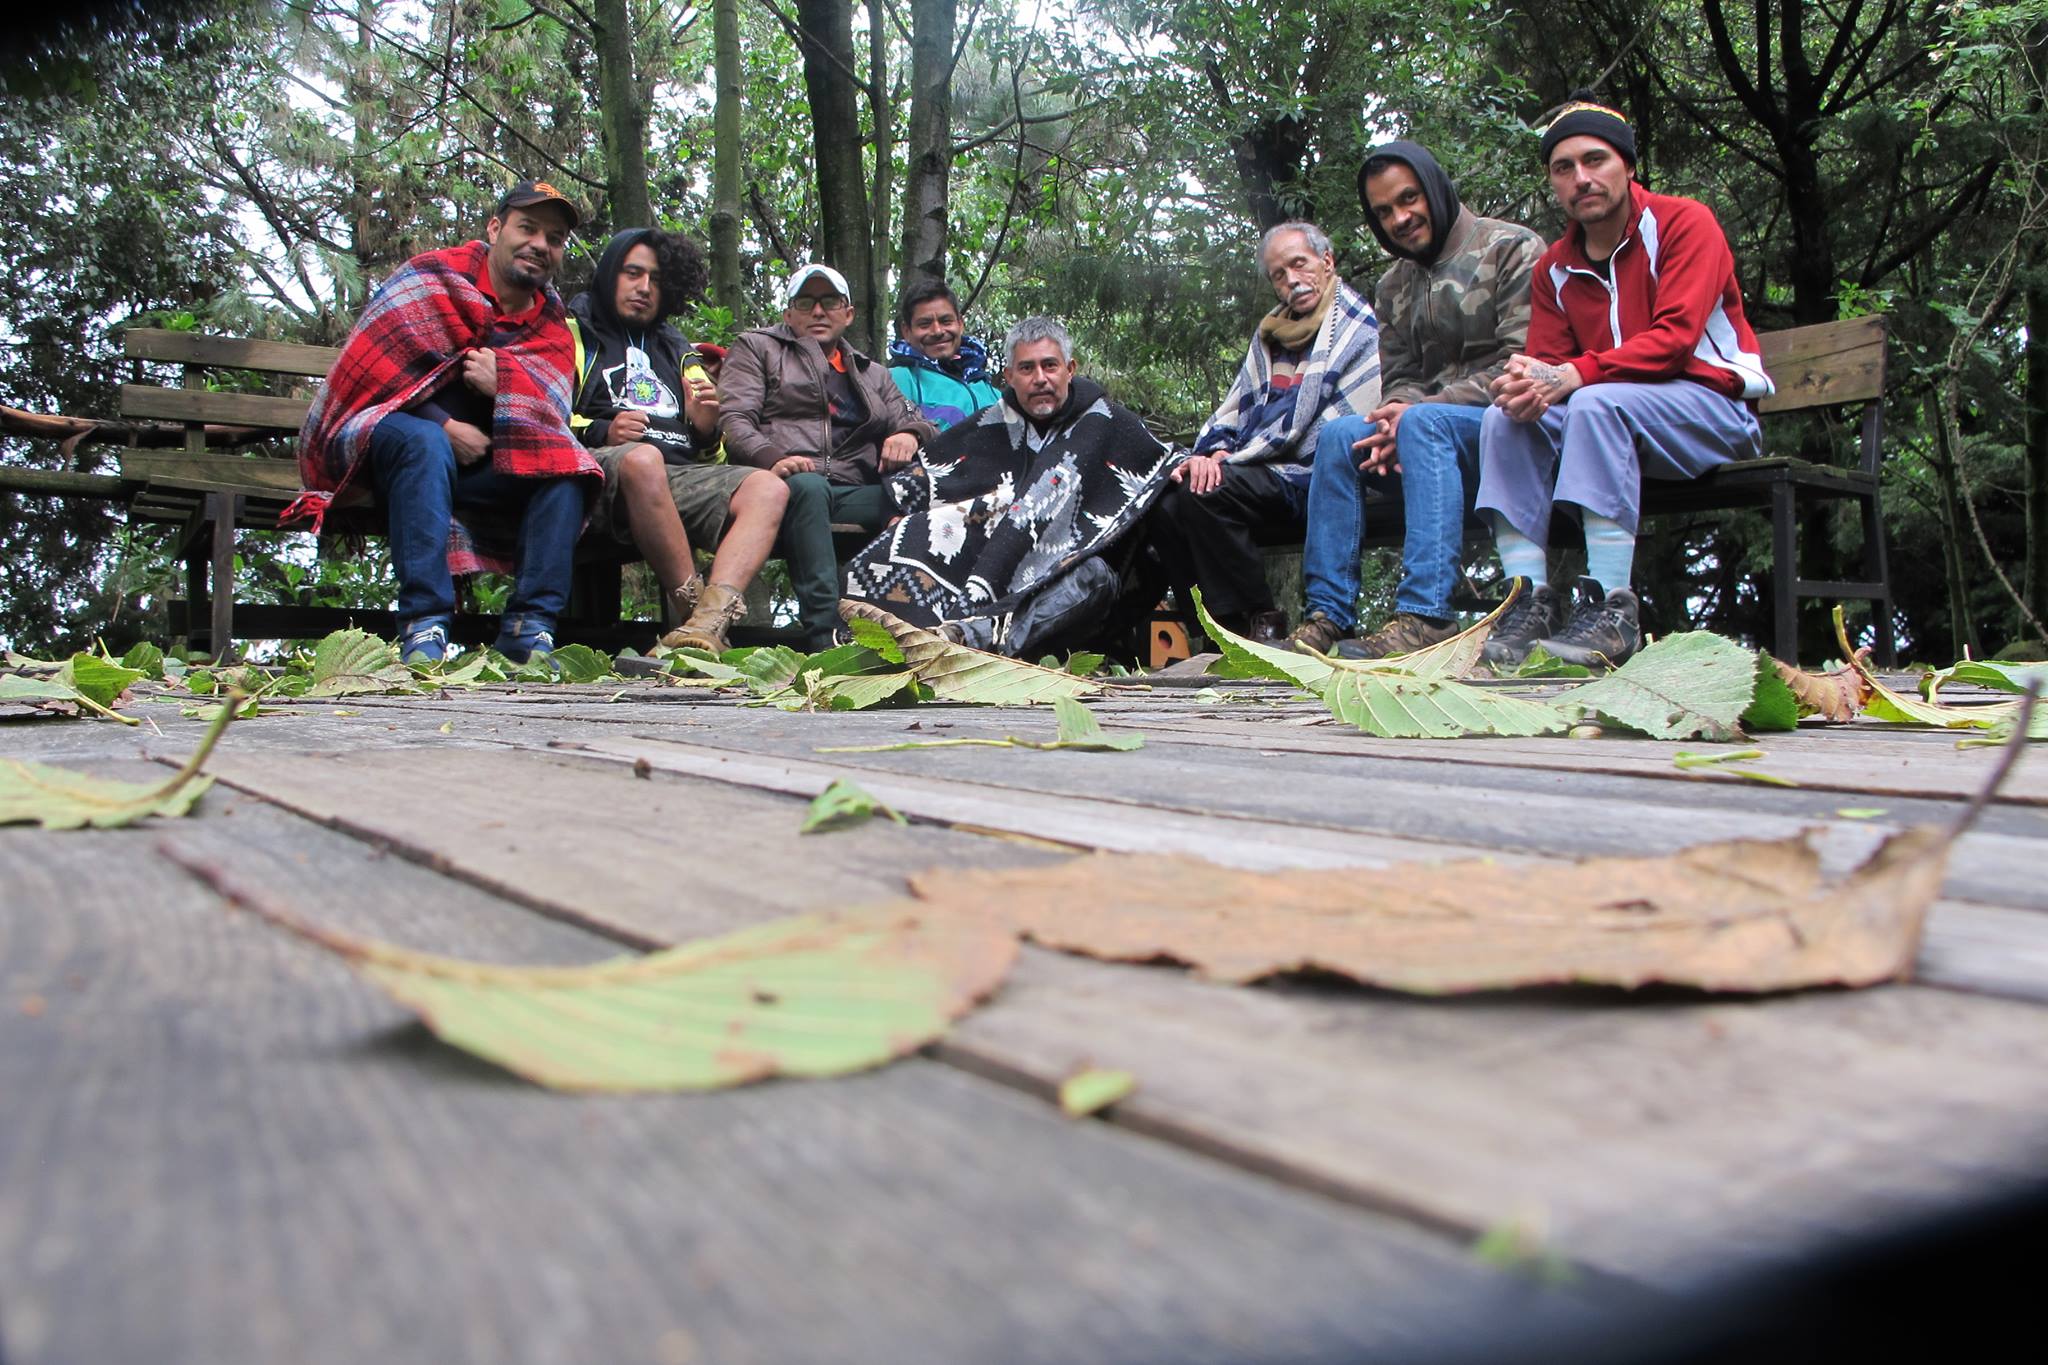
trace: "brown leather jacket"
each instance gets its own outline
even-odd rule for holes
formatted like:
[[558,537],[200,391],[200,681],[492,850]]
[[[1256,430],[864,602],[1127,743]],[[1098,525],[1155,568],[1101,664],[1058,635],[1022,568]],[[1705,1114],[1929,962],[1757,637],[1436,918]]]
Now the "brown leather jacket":
[[865,402],[869,417],[843,442],[833,449],[825,385],[826,354],[816,341],[781,323],[743,333],[727,352],[719,376],[720,422],[729,461],[768,468],[785,456],[798,455],[821,459],[820,471],[832,483],[859,484],[879,482],[879,446],[889,435],[909,431],[924,446],[938,434],[938,428],[910,407],[885,367],[841,342],[849,378]]

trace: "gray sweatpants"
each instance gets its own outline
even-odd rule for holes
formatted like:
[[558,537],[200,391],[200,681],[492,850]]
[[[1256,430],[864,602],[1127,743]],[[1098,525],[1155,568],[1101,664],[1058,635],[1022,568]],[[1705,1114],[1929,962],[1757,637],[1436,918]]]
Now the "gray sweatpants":
[[1583,387],[1534,422],[1516,422],[1499,408],[1488,408],[1481,428],[1478,510],[1498,512],[1511,526],[1537,544],[1546,546],[1553,503],[1570,503],[1616,522],[1633,535],[1638,527],[1642,477],[1689,480],[1723,463],[1761,455],[1760,424],[1748,406],[1686,379],[1656,383],[1601,383]]

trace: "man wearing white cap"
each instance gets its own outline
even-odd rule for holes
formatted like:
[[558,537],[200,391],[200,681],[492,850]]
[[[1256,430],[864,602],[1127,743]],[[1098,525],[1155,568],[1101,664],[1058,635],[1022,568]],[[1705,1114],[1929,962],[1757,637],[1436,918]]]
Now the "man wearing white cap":
[[855,313],[844,276],[828,265],[802,265],[786,283],[782,322],[740,335],[727,354],[719,378],[721,428],[729,460],[772,470],[788,482],[789,497],[778,548],[789,562],[801,620],[814,648],[826,645],[838,625],[839,575],[830,535],[831,523],[852,523],[879,532],[892,509],[880,482],[883,476],[908,466],[939,430],[907,403],[885,366],[843,343]]

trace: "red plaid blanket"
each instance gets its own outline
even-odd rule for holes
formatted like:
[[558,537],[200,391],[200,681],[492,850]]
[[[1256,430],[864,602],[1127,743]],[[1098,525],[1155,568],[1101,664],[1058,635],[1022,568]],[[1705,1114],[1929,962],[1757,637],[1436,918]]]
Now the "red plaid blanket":
[[[538,315],[517,326],[500,317],[476,282],[489,248],[480,240],[414,257],[380,286],[358,321],[305,420],[299,439],[299,465],[306,492],[286,510],[283,521],[308,516],[317,532],[332,500],[361,470],[377,423],[461,379],[458,368],[465,350],[488,347],[496,353],[498,382],[492,430],[492,463],[498,472],[521,477],[602,476],[593,458],[568,430],[574,354],[560,299],[550,287]],[[474,518],[451,527],[448,561],[452,572],[510,571],[514,526]]]

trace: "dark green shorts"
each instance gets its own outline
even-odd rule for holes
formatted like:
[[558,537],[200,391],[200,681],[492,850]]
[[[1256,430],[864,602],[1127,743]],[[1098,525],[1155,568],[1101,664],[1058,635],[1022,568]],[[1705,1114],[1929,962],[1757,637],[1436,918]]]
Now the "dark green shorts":
[[[742,481],[759,471],[751,467],[707,463],[666,465],[669,488],[691,547],[713,551],[721,540],[730,518],[730,504]],[[605,473],[604,486],[592,509],[592,526],[624,544],[632,544],[630,521],[626,508],[618,502],[620,464],[632,443],[596,449],[592,454]]]

